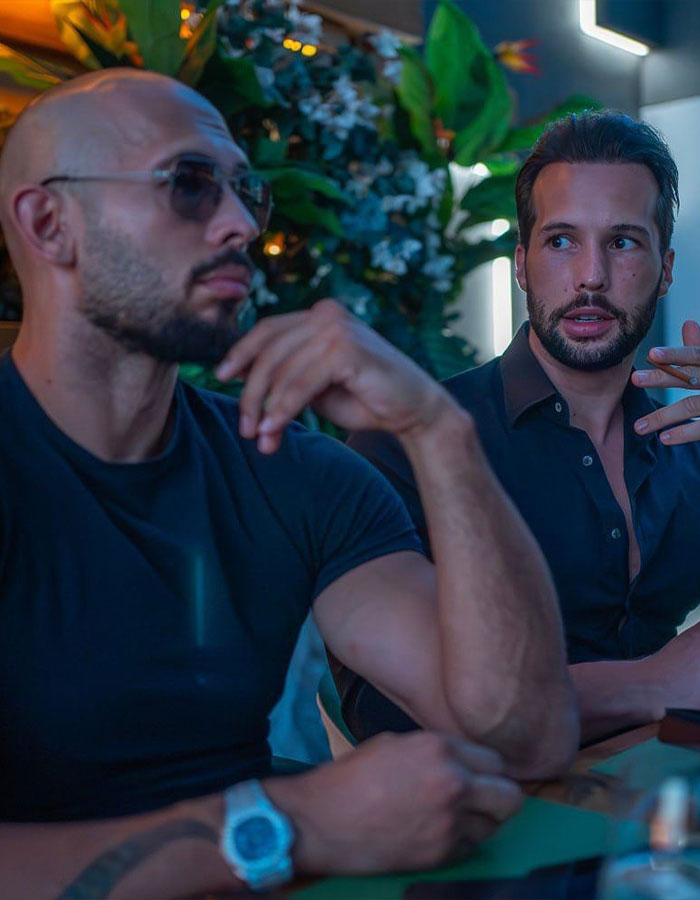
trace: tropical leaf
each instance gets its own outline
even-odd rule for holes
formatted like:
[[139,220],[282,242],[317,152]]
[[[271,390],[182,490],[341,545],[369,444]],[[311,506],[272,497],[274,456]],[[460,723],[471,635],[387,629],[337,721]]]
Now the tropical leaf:
[[[51,10],[55,18],[60,37],[72,54],[87,68],[97,69],[103,66],[100,57],[104,58],[105,52],[111,58],[137,65],[139,61],[137,48],[129,38],[126,18],[117,0],[50,0]],[[103,48],[96,56],[94,47]]]
[[401,75],[396,91],[399,102],[408,115],[409,119],[411,134],[427,158],[433,161],[440,160],[441,155],[437,145],[432,113],[433,101],[433,84],[429,73],[418,52],[414,48],[402,47],[400,53],[402,64]]
[[184,59],[178,73],[178,79],[191,86],[196,85],[200,78],[208,61],[216,49],[217,41],[217,11],[222,5],[225,0],[210,0],[200,22],[187,42]]
[[222,114],[226,118],[250,108],[264,108],[269,105],[269,101],[257,76],[254,63],[249,58],[235,58],[226,56],[217,48],[208,60],[197,88]]
[[514,194],[515,182],[515,176],[511,175],[493,176],[485,178],[465,194],[460,204],[460,208],[469,212],[469,217],[465,224],[469,226],[498,219],[516,220],[517,216]]
[[45,66],[42,62],[27,54],[17,51],[5,44],[0,44],[0,72],[7,74],[19,85],[41,91],[60,83],[62,79],[52,70]]
[[316,171],[290,166],[288,167],[268,167],[260,169],[262,175],[270,182],[276,202],[280,199],[293,199],[299,197],[305,197],[311,192],[315,192],[332,199],[348,203],[349,199],[336,182]]
[[441,122],[443,127],[455,132],[453,148],[456,161],[463,165],[471,165],[503,140],[512,114],[512,103],[503,72],[494,60],[492,52],[484,45],[475,26],[452,0],[441,0],[430,24],[426,41],[426,64],[435,87],[434,114]]
[[180,38],[181,18],[181,9],[179,0],[119,0],[119,4],[126,18],[129,32],[139,49],[145,68],[170,76],[176,77],[183,63],[187,46],[186,40]]
[[572,95],[565,101],[527,125],[513,129],[506,134],[502,142],[497,148],[499,153],[505,153],[523,151],[529,151],[543,132],[547,124],[572,113],[580,113],[586,110],[600,108],[600,104],[589,97],[582,95]]
[[458,258],[459,268],[462,273],[466,274],[481,265],[503,256],[512,257],[517,243],[517,232],[514,228],[504,234],[492,239],[483,240],[473,244],[462,242],[452,249]]
[[280,197],[275,200],[275,212],[287,217],[295,224],[318,226],[339,237],[344,237],[344,232],[338,216],[331,210],[326,207],[322,207],[309,196],[301,198],[290,198]]

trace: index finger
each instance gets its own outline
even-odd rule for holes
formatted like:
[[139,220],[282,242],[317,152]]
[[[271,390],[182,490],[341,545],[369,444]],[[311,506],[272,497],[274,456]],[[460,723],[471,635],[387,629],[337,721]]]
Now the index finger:
[[653,363],[661,362],[668,365],[689,366],[696,366],[700,367],[700,346],[684,346],[682,347],[654,347],[649,352],[648,358]]

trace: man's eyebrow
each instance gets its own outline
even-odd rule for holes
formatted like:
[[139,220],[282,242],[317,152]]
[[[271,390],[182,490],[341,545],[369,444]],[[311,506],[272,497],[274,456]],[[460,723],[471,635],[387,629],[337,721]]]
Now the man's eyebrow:
[[[649,231],[646,227],[640,225],[629,223],[619,223],[610,227],[610,231],[617,233],[622,233],[635,232],[641,234],[647,238],[651,238]],[[542,227],[539,232],[541,234],[546,234],[559,231],[577,231],[579,227],[571,223],[563,222],[552,222]]]
[[541,228],[539,232],[541,234],[564,230],[573,231],[577,231],[577,226],[571,223],[563,222],[555,222],[553,223],[549,223]]
[[618,233],[633,232],[641,234],[647,238],[651,238],[649,231],[646,227],[640,225],[628,223],[621,223],[612,226],[611,231]]

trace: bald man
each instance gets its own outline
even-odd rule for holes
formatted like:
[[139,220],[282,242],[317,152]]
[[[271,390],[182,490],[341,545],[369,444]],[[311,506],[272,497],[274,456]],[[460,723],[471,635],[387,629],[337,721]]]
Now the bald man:
[[[1,223],[23,288],[24,319],[15,347],[0,363],[1,574],[0,653],[0,895],[4,897],[187,897],[237,886],[271,887],[299,872],[364,872],[423,867],[461,854],[517,808],[520,794],[510,777],[541,777],[563,770],[577,742],[577,729],[555,597],[540,551],[487,468],[470,417],[412,363],[329,300],[304,312],[268,319],[240,337],[235,314],[249,292],[248,246],[267,225],[269,195],[215,109],[194,92],[162,76],[113,69],[82,77],[45,95],[22,115],[6,142],[0,166]],[[383,736],[340,761],[294,777],[271,778],[266,718],[279,695],[298,629],[310,607],[333,654],[381,688],[429,731],[409,736]],[[338,443],[303,430],[291,421],[310,402],[345,429],[380,428],[397,436],[412,460],[428,516],[437,566],[427,563],[398,498],[369,465]],[[241,403],[178,382],[179,361],[217,363],[219,378],[245,377]]]

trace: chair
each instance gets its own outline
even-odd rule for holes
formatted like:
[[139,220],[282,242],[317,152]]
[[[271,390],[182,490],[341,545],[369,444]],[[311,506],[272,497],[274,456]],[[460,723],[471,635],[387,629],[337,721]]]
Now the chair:
[[333,758],[337,759],[355,748],[356,742],[342,718],[340,699],[330,670],[326,669],[319,682],[316,699],[322,722],[327,734]]

